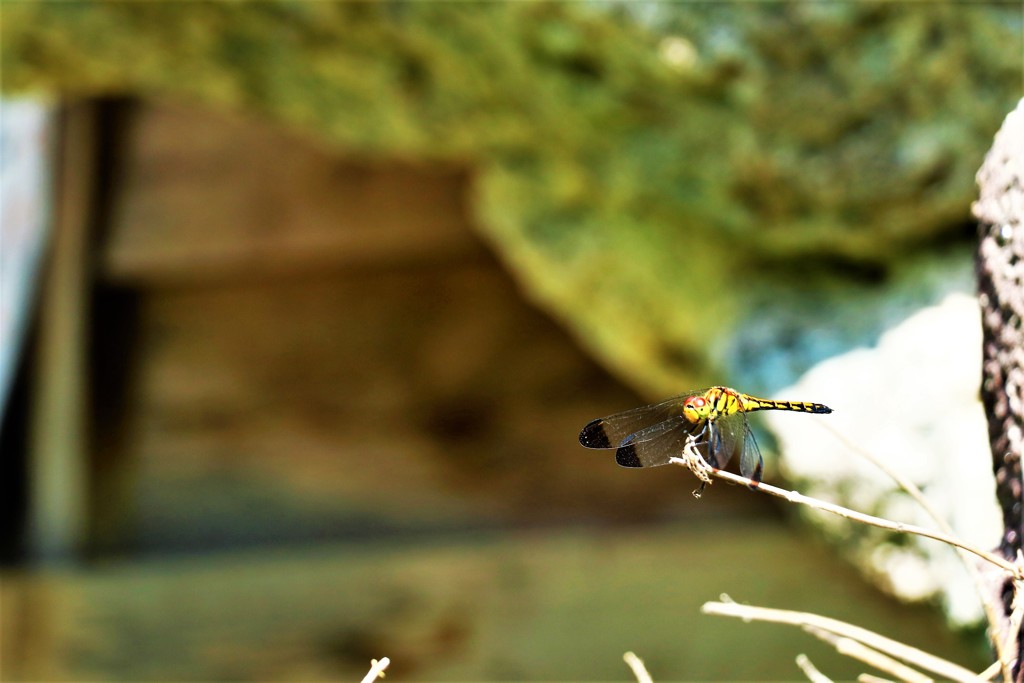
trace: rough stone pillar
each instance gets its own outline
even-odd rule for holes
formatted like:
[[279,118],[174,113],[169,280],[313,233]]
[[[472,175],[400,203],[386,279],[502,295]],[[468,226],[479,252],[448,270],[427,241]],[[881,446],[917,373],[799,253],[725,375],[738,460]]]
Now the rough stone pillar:
[[[1024,528],[1022,524],[1022,453],[1024,449],[1024,291],[1024,99],[1007,117],[977,175],[980,195],[972,210],[980,225],[980,239],[976,264],[983,329],[983,370],[981,395],[986,410],[996,483],[996,494],[1003,513],[1004,531],[998,551],[1008,560],[1015,560],[1021,551]],[[1004,574],[992,581],[1003,611],[1002,637],[1009,635],[1013,587]],[[1024,682],[1023,656],[1024,638],[1018,629],[1013,678],[1019,683]]]

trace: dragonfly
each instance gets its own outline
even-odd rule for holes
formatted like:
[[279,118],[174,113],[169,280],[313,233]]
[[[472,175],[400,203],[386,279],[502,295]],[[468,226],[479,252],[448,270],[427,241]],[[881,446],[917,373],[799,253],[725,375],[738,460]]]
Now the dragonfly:
[[653,467],[668,464],[672,457],[681,457],[689,437],[693,437],[696,450],[711,467],[722,470],[740,452],[739,473],[758,484],[763,474],[763,459],[747,420],[747,413],[764,410],[780,410],[818,414],[833,413],[831,408],[819,403],[775,400],[759,398],[720,385],[710,388],[683,394],[652,404],[591,421],[580,431],[579,440],[584,447],[595,449],[615,449],[617,464],[630,468]]

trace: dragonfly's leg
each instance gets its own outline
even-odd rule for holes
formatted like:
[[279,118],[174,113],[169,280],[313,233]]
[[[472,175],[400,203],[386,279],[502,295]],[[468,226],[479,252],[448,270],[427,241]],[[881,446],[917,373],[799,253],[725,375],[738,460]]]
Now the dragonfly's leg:
[[688,438],[683,454],[683,458],[687,466],[701,482],[699,489],[693,491],[694,497],[700,498],[706,486],[710,483],[711,479],[709,472],[712,471],[712,466],[708,464],[703,455],[697,450],[698,442],[693,436]]

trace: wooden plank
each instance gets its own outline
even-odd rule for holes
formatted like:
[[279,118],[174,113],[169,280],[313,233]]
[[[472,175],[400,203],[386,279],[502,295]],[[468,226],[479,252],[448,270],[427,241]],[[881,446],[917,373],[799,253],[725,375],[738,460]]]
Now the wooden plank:
[[444,166],[362,161],[317,147],[311,140],[238,116],[220,115],[180,106],[141,104],[124,163],[123,184],[116,198],[111,237],[103,258],[104,276],[116,281],[146,282],[227,280],[355,266],[443,260],[483,251],[471,229],[466,205],[469,178],[465,170]]
[[96,113],[93,105],[83,102],[68,106],[63,116],[59,183],[52,243],[40,301],[39,332],[30,436],[28,542],[30,555],[39,562],[52,563],[74,559],[84,546],[87,523],[87,495],[86,330],[90,288],[89,226],[92,219],[96,144]]
[[[137,293],[139,342],[134,350],[117,347],[135,323],[111,314],[97,340],[98,357],[114,358],[99,375],[106,389],[115,384],[116,361],[137,357],[139,373],[123,380],[130,393],[122,411],[97,412],[92,549],[155,553],[364,536],[385,531],[406,534],[441,528],[487,527],[583,518],[623,521],[655,518],[692,503],[688,474],[624,476],[610,456],[581,449],[575,438],[581,425],[599,414],[636,404],[640,400],[608,377],[557,325],[527,304],[507,273],[477,245],[463,214],[464,189],[454,176],[395,166],[339,174],[339,160],[277,132],[243,121],[167,106],[144,106],[137,125],[106,257],[110,289]],[[307,261],[303,248],[323,238],[345,248],[341,259],[331,248]],[[700,506],[705,515],[737,492],[724,491]],[[318,187],[318,198],[296,203],[310,187]],[[111,406],[111,397],[95,393],[97,406]],[[362,259],[373,268],[349,268]]]
[[703,515],[732,503],[734,515],[753,499],[727,487],[697,504],[689,494],[696,481],[685,471],[625,471],[615,465],[612,455],[583,449],[575,440],[580,427],[596,415],[636,404],[639,399],[610,379],[551,321],[524,302],[506,274],[492,261],[451,266],[290,280],[274,283],[153,290],[143,305],[138,388],[129,408],[138,439],[132,443],[138,487],[134,524],[124,544],[151,552],[360,536],[384,532],[407,533],[439,528],[545,523],[566,519],[643,520],[683,509]]

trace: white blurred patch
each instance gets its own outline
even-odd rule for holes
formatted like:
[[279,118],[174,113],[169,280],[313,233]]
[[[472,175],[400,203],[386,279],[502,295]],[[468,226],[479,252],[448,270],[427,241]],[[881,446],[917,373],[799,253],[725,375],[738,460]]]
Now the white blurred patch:
[[51,148],[55,122],[54,108],[44,103],[20,98],[1,98],[0,103],[0,415],[4,411],[34,308],[39,274],[49,233],[52,207],[51,186],[53,163]]
[[661,40],[658,47],[659,55],[662,61],[677,72],[686,72],[695,68],[698,62],[698,53],[692,42],[682,36],[667,36]]
[[[962,539],[987,550],[999,543],[1002,516],[994,498],[995,486],[985,418],[979,396],[981,373],[981,330],[978,303],[968,295],[956,294],[913,315],[883,335],[875,349],[859,349],[825,361],[805,375],[798,384],[779,393],[777,398],[826,403],[836,411],[832,415],[810,417],[780,412],[765,413],[773,432],[778,436],[782,471],[807,494],[897,521],[935,528],[934,522],[880,470],[847,447],[815,421],[823,420],[919,486]],[[917,537],[904,549],[884,544],[876,549],[858,548],[854,554],[870,574],[881,574],[888,587],[903,598],[918,599],[941,593],[953,622],[974,622],[983,616],[975,588],[955,552],[945,544]],[[832,530],[846,523],[825,525]]]

